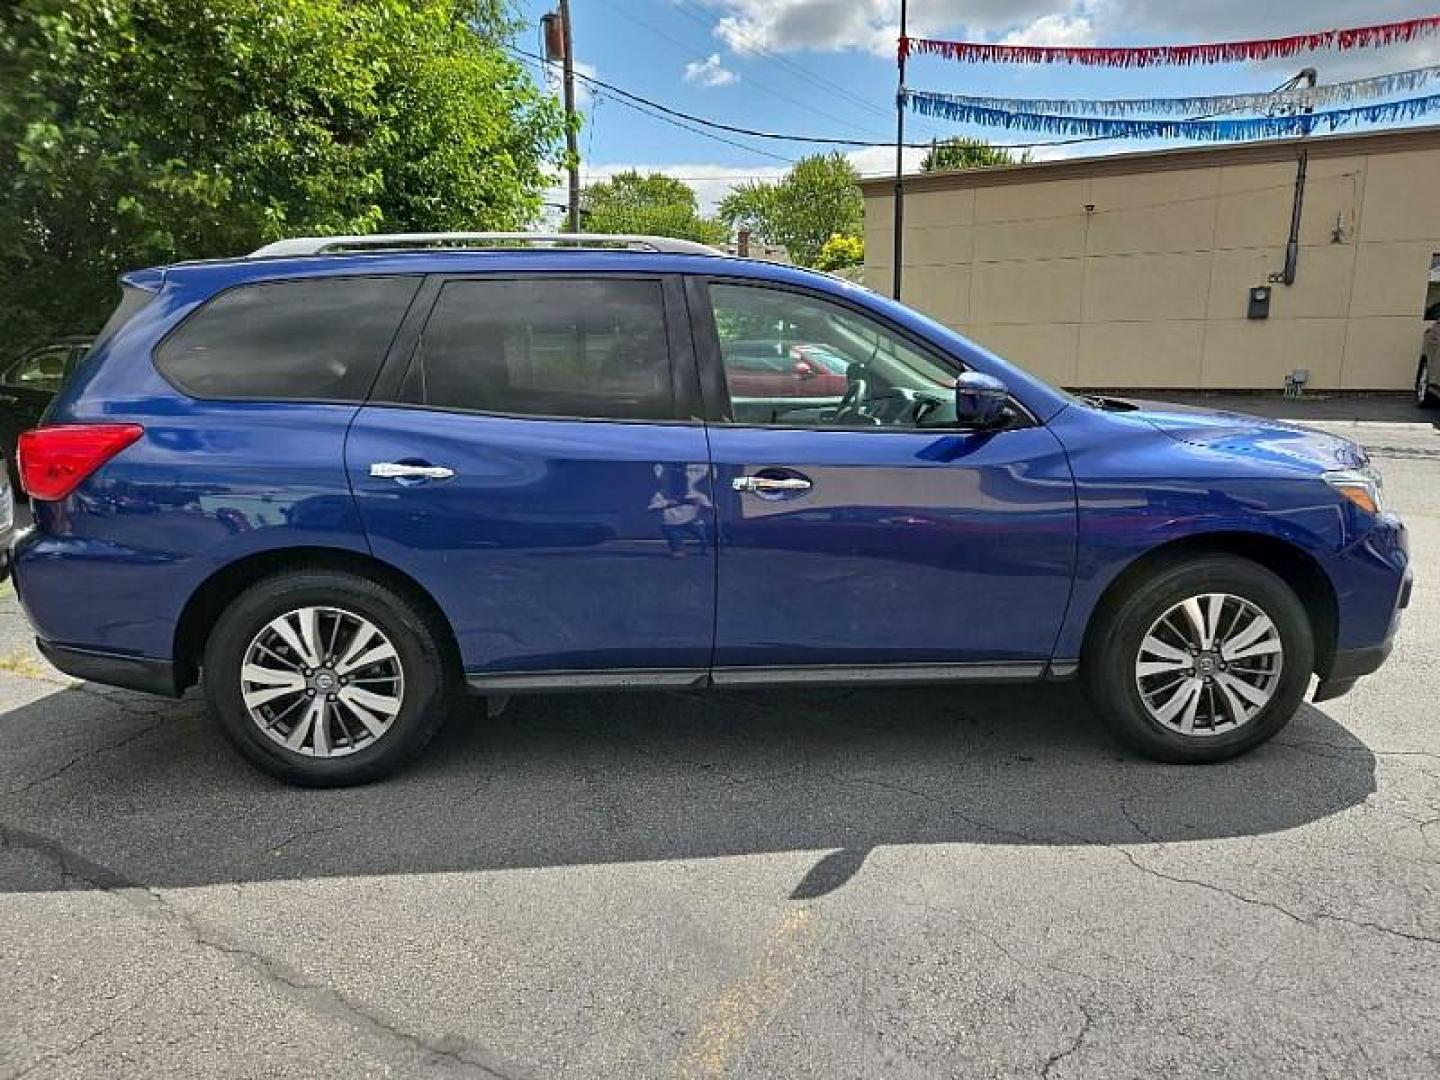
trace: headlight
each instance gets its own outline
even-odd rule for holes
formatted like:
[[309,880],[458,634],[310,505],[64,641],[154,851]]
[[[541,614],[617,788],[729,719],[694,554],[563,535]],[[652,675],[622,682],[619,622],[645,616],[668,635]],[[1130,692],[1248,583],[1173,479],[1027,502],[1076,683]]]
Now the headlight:
[[1378,514],[1383,512],[1381,476],[1377,471],[1368,468],[1359,470],[1343,470],[1324,473],[1324,478],[1328,484],[1352,503],[1371,514]]

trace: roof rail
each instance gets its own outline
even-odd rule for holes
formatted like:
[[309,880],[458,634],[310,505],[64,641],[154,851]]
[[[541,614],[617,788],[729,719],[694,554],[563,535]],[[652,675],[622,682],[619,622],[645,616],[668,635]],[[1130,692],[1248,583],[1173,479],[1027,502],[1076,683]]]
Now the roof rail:
[[540,246],[552,247],[617,248],[630,251],[725,256],[717,249],[694,241],[646,235],[578,233],[483,232],[440,232],[436,233],[402,233],[293,238],[270,243],[250,253],[249,258],[305,256],[351,251],[436,247],[469,248]]

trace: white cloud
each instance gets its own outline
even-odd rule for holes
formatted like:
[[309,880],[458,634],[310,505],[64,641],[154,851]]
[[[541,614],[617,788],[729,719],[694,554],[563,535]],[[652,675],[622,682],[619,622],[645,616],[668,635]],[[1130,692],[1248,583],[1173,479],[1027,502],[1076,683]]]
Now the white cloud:
[[[712,0],[710,5],[719,15],[713,32],[735,52],[835,51],[853,49],[893,57],[898,36],[899,0]],[[928,36],[963,27],[972,36],[990,37],[1014,29],[1045,15],[1070,15],[1089,6],[1088,1],[1057,5],[1053,0],[932,0],[924,5],[912,5],[908,29],[914,36]]]
[[1096,43],[1095,30],[1091,17],[1085,12],[1071,13],[1053,13],[1040,16],[1025,26],[1012,31],[1001,38],[1001,43],[1009,45],[1020,44],[1068,47],[1088,46]]
[[[970,40],[1066,45],[1140,41],[1185,43],[1273,36],[1432,15],[1434,0],[1271,0],[1265,4],[1250,0],[931,0],[910,6],[909,31],[912,36],[962,38]],[[859,50],[892,57],[898,35],[899,0],[706,0],[716,17],[713,34],[738,53]],[[1312,62],[1325,82],[1435,62],[1436,43],[1418,42],[1381,51],[1364,50],[1266,62],[1263,68],[1291,72]]]
[[[894,147],[877,146],[850,151],[845,155],[864,178],[893,175],[895,162]],[[904,168],[907,173],[917,171],[926,151],[918,148],[907,148],[903,151],[904,157]]]
[[693,61],[686,64],[683,77],[685,82],[695,82],[707,87],[716,87],[728,85],[737,82],[739,77],[735,72],[724,67],[718,53],[712,53],[705,61]]

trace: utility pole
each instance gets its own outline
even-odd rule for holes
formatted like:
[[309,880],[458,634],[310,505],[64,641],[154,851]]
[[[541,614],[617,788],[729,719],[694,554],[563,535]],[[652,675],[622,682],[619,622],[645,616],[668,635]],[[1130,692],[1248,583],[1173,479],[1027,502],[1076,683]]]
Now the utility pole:
[[897,128],[895,154],[894,200],[894,232],[892,294],[896,300],[900,300],[902,275],[904,210],[903,171],[903,156],[905,133],[905,112],[907,101],[907,93],[905,84],[907,51],[907,0],[901,0],[899,39],[897,51],[898,83],[896,102],[897,116]]
[[561,24],[563,56],[563,97],[567,126],[566,140],[568,161],[568,210],[569,230],[573,233],[580,232],[580,189],[575,104],[573,45],[569,0],[559,0],[559,12]]

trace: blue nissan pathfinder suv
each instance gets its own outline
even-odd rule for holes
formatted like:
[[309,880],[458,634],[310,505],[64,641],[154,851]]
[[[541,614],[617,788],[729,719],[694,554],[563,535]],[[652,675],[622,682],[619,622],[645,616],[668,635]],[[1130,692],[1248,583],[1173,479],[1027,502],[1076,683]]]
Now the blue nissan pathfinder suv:
[[[201,681],[211,711],[233,744],[258,767],[301,785],[355,784],[390,772],[423,748],[463,690],[500,698],[529,691],[1083,679],[1098,714],[1136,751],[1170,762],[1214,762],[1256,747],[1290,720],[1317,675],[1316,701],[1343,693],[1384,661],[1411,588],[1404,526],[1383,507],[1380,481],[1360,447],[1328,434],[1242,416],[1063,393],[913,310],[837,278],[657,238],[440,234],[282,240],[243,258],[187,263],[125,274],[121,304],[39,427],[20,437],[19,466],[35,519],[13,548],[16,587],[46,656],[73,676],[172,696]],[[784,374],[784,396],[754,396],[756,354]],[[794,356],[831,356],[845,381],[806,379]]]

